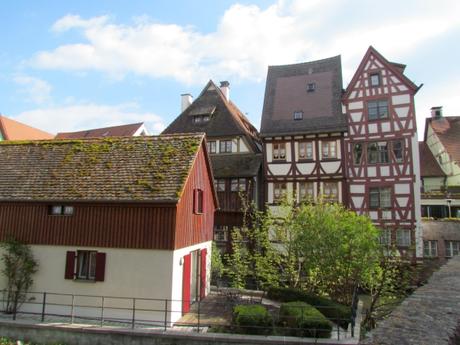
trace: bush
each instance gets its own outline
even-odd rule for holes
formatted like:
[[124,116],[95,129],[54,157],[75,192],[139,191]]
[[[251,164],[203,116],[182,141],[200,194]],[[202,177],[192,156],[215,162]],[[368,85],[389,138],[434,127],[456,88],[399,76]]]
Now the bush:
[[326,298],[309,294],[301,290],[292,288],[279,288],[273,287],[269,289],[267,296],[270,299],[282,302],[302,301],[314,307],[329,320],[338,323],[341,327],[346,329],[351,319],[351,307],[345,306]]
[[286,335],[322,338],[330,338],[332,327],[332,323],[326,319],[324,315],[320,313],[317,309],[306,303],[301,301],[283,303],[280,309],[279,324],[288,328],[286,331]]
[[272,331],[272,317],[264,306],[260,305],[236,305],[233,310],[233,321],[236,326],[239,333],[252,334],[270,334]]

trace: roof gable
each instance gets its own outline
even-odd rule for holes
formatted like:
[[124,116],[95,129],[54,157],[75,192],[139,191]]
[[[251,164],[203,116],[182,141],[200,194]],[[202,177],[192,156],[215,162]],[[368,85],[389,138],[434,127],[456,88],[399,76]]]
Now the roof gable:
[[426,142],[427,130],[429,125],[433,131],[439,139],[447,152],[456,163],[460,163],[460,116],[448,116],[450,117],[432,118],[427,118],[425,133],[425,140]]
[[417,92],[420,87],[416,85],[408,78],[403,74],[405,67],[405,65],[398,63],[390,62],[373,47],[370,45],[367,51],[360,63],[352,79],[347,87],[343,96],[343,99],[347,99],[352,89],[355,88],[359,77],[366,69],[370,67],[369,64],[371,63],[370,59],[371,55],[384,66],[394,74],[396,78],[400,79],[403,84],[404,84],[415,93]]
[[442,177],[446,176],[446,175],[441,168],[432,153],[428,146],[425,142],[419,142],[420,167],[421,177]]
[[130,124],[125,125],[115,126],[100,128],[86,130],[73,132],[60,132],[56,135],[55,139],[77,139],[86,138],[109,137],[134,136],[143,126],[144,128],[144,123],[140,123]]
[[0,176],[0,200],[22,200],[51,201],[55,200],[98,201],[113,201],[176,202],[180,197],[187,177],[197,154],[204,141],[204,135],[185,135],[111,138],[79,140],[60,140],[28,142],[0,142],[0,154],[3,158],[3,172]]
[[52,139],[54,135],[41,130],[27,125],[12,119],[8,118],[4,116],[0,115],[0,133],[1,137],[5,140],[31,140]]

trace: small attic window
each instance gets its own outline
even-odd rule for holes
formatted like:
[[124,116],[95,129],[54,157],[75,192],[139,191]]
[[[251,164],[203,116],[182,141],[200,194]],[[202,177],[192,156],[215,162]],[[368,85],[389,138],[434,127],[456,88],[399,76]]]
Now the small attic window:
[[302,120],[303,118],[303,112],[301,111],[294,111],[293,116],[294,120]]
[[210,118],[210,115],[196,115],[192,117],[193,123],[199,124],[202,123],[209,122]]
[[307,83],[307,92],[314,92],[316,89],[316,83],[312,82],[314,83]]
[[380,73],[373,73],[371,74],[370,75],[370,82],[371,86],[375,87],[380,86]]

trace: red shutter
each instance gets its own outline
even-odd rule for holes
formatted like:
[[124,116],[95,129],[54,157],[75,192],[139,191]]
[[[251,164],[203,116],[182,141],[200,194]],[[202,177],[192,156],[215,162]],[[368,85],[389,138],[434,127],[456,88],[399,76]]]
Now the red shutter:
[[65,279],[74,279],[75,269],[75,261],[76,253],[73,251],[67,251],[66,256],[65,276]]
[[201,250],[201,256],[200,254],[201,260],[201,265],[200,279],[201,277],[200,286],[200,299],[202,299],[206,297],[206,284],[207,264],[207,250],[206,248]]
[[182,285],[183,283],[182,292],[182,314],[188,313],[190,310],[190,300],[191,278],[191,254],[189,254],[184,256],[183,265],[183,280]]
[[95,281],[104,281],[105,275],[106,254],[107,253],[102,253],[98,252],[96,255],[96,266],[95,277]]
[[194,189],[193,192],[193,212],[194,214],[198,213],[197,210],[198,200],[197,193],[197,189]]

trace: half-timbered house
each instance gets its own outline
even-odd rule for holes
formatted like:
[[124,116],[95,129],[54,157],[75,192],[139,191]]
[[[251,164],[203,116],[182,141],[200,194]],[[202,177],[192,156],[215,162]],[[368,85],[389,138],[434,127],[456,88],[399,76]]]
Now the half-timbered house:
[[[30,245],[39,265],[39,270],[34,277],[33,291],[50,293],[48,303],[61,294],[72,295],[106,296],[137,299],[137,308],[151,309],[144,316],[161,322],[166,314],[169,322],[173,322],[190,309],[190,303],[205,296],[209,288],[210,255],[214,215],[217,203],[204,136],[195,134],[148,137],[134,137],[76,140],[56,140],[29,142],[1,142],[2,171],[0,178],[0,240],[11,236]],[[110,301],[112,309],[106,309],[106,317],[131,318],[130,300],[119,299]],[[125,301],[124,309],[116,309],[115,301]],[[51,314],[56,306],[50,305],[46,311]],[[83,308],[78,316],[90,313]],[[148,303],[146,299],[159,299]]]
[[244,215],[242,209],[243,200],[249,203],[254,202],[257,206],[261,206],[262,182],[262,160],[261,145],[257,130],[230,99],[229,82],[222,82],[219,88],[210,80],[199,96],[193,102],[190,94],[182,95],[182,113],[164,130],[163,134],[202,132],[206,133],[207,147],[211,160],[220,209],[216,212],[214,228],[215,239],[218,247],[224,251],[230,250],[230,241],[231,231],[233,227],[242,225]]
[[270,66],[268,70],[261,126],[265,157],[264,162],[264,169],[266,184],[266,202],[270,205],[275,204],[287,194],[294,195],[297,201],[313,200],[321,194],[326,201],[342,202],[346,199],[345,178],[345,171],[343,161],[343,142],[346,124],[341,105],[342,85],[341,62],[340,55],[328,59],[298,64],[278,66]]
[[405,65],[391,62],[370,46],[343,95],[343,102],[346,109],[348,133],[345,139],[345,149],[347,172],[347,185],[349,197],[349,207],[361,214],[367,214],[382,230],[382,243],[387,244],[394,243],[400,248],[401,252],[418,257],[422,255],[422,246],[420,206],[420,186],[419,159],[414,101],[414,96],[419,88],[404,75]]

